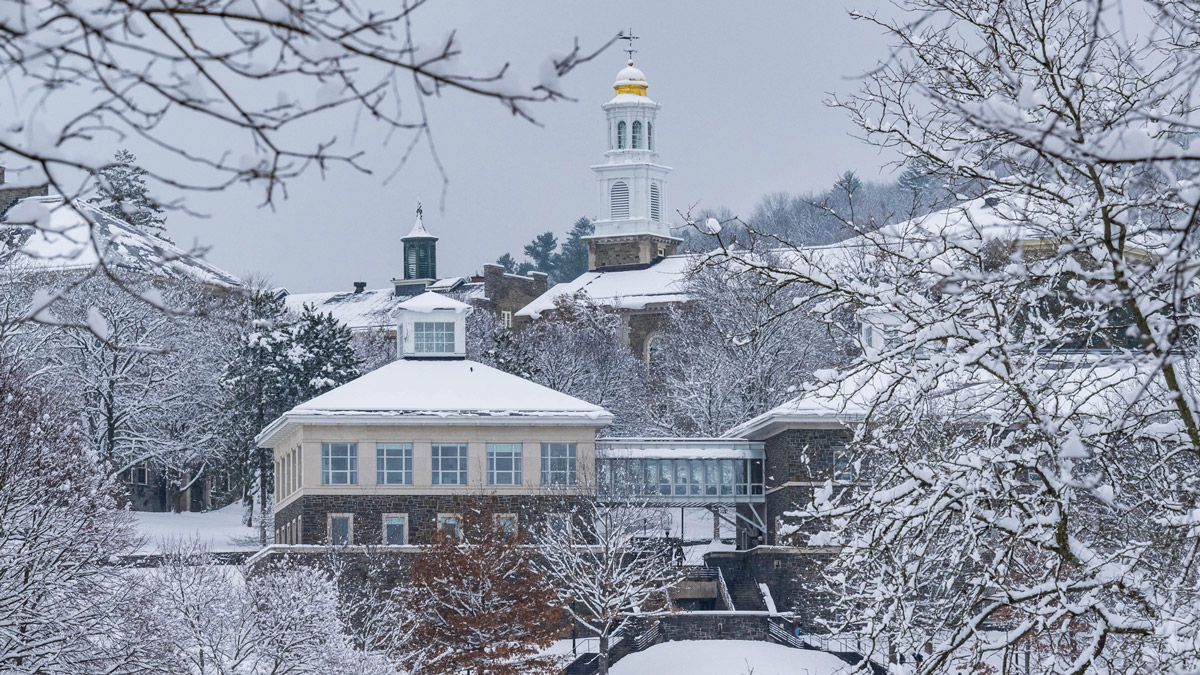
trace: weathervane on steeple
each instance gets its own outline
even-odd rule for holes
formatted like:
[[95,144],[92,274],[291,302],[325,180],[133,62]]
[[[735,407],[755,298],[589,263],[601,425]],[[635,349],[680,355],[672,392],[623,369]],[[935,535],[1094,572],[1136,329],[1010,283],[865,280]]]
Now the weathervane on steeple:
[[639,38],[633,34],[631,27],[627,33],[621,33],[618,35],[618,39],[625,40],[627,41],[627,46],[624,50],[628,55],[630,61],[632,62],[633,55],[637,50],[633,48],[633,41]]
[[423,209],[421,201],[419,196],[417,202],[416,215],[418,220],[423,220]]

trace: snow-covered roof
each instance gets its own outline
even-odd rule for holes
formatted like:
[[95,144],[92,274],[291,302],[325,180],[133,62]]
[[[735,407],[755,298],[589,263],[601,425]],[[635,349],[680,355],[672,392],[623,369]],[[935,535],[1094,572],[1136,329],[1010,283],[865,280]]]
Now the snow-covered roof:
[[271,423],[256,439],[261,447],[271,447],[297,424],[347,424],[532,425],[579,425],[601,427],[608,425],[614,416],[603,408],[474,361],[450,359],[446,360],[397,360],[299,405]]
[[472,309],[470,305],[433,291],[427,291],[419,295],[414,296],[398,304],[396,308],[416,312],[430,312],[440,310],[449,310],[458,313],[466,312]]
[[[815,385],[808,391],[760,415],[730,429],[723,436],[729,438],[763,440],[788,428],[809,427],[851,426],[862,422],[874,407],[883,410],[906,399],[917,386],[911,379],[895,382],[894,375],[860,372],[849,377]],[[1141,373],[1132,366],[1092,365],[1092,359],[1081,356],[1073,362],[1063,362],[1063,367],[1035,371],[1036,377],[1026,384],[1042,390],[1041,408],[1049,414],[1061,416],[1112,416],[1115,409],[1131,405],[1154,378]],[[1005,406],[1012,398],[1012,390],[982,370],[952,376],[942,376],[935,389],[924,393],[928,400],[936,402],[959,419],[987,420],[994,411]],[[826,374],[821,377],[833,377],[832,370]]]
[[407,239],[420,238],[437,240],[438,238],[430,233],[425,227],[423,223],[423,218],[420,210],[419,210],[413,227],[410,231],[402,240]]
[[[293,311],[300,312],[306,304],[314,306],[318,312],[332,314],[334,318],[354,331],[368,331],[394,328],[396,324],[394,313],[401,304],[413,296],[396,296],[392,286],[384,289],[365,290],[359,294],[353,291],[294,294],[286,295],[285,305]],[[466,283],[463,277],[452,277],[448,279],[464,283],[451,284],[455,299],[470,300],[484,297],[483,283]]]
[[764,457],[764,443],[738,438],[609,438],[597,442],[596,450],[598,458],[704,458],[708,459],[729,458],[755,458],[760,459]]
[[518,316],[539,318],[541,313],[554,308],[558,297],[571,296],[582,291],[593,302],[607,308],[641,310],[653,305],[687,302],[688,298],[685,289],[685,281],[693,266],[701,257],[696,254],[680,254],[667,257],[648,267],[632,270],[588,272],[571,281],[557,284],[517,312]]
[[6,212],[0,230],[17,229],[23,239],[15,251],[0,250],[0,264],[20,265],[39,271],[89,270],[95,268],[102,258],[109,267],[165,279],[189,279],[211,286],[231,289],[244,287],[244,281],[212,264],[101,210],[96,206],[78,199],[68,203],[61,195],[20,199]]

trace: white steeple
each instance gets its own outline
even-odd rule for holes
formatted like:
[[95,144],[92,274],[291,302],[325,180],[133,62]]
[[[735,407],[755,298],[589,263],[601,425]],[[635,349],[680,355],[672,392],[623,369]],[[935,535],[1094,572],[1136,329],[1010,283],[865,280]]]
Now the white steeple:
[[606,115],[607,135],[606,162],[591,167],[596,177],[599,206],[594,238],[641,234],[670,238],[667,181],[671,168],[657,163],[659,130],[656,121],[659,106],[645,94],[648,86],[643,72],[630,59],[626,67],[620,71],[614,84],[615,97],[601,106]]

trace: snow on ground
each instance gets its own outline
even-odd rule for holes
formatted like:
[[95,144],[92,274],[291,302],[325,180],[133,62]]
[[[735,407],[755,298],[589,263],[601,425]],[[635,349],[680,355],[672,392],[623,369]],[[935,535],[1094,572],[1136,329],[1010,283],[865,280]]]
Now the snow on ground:
[[683,641],[661,643],[646,650],[624,657],[611,668],[610,675],[659,675],[667,673],[684,673],[691,675],[832,675],[850,672],[850,666],[830,654],[807,650],[801,650],[766,642],[727,640]]
[[164,542],[171,540],[198,541],[212,552],[251,551],[259,549],[259,534],[257,529],[245,526],[242,522],[243,505],[235,503],[221,509],[200,513],[179,513],[133,512],[135,526],[145,540],[138,552],[148,554],[160,552]]

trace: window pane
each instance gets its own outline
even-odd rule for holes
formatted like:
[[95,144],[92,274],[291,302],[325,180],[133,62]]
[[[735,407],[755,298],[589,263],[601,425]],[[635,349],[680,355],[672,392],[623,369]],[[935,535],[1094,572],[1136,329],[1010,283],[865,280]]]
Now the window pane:
[[733,492],[733,485],[735,481],[733,469],[733,461],[729,459],[720,459],[721,475],[721,495],[731,495]]
[[676,473],[676,482],[674,491],[675,495],[686,495],[688,490],[688,485],[690,473],[688,460],[675,459]]
[[406,545],[405,518],[401,516],[389,516],[385,518],[385,544],[392,545]]
[[574,485],[576,481],[576,446],[572,443],[543,443],[541,447],[541,461],[542,485]]
[[713,496],[717,495],[719,482],[718,469],[718,460],[711,460],[705,460],[706,482],[705,494],[709,496]]
[[698,495],[702,494],[704,479],[704,475],[703,460],[691,460],[692,472],[690,491],[690,495]]
[[454,322],[415,322],[413,326],[414,336],[414,352],[419,353],[454,353]]
[[350,543],[350,518],[346,516],[335,516],[330,518],[330,542],[334,545],[345,545]]
[[522,481],[521,461],[522,455],[522,444],[487,444],[487,480],[489,485],[520,485]]

